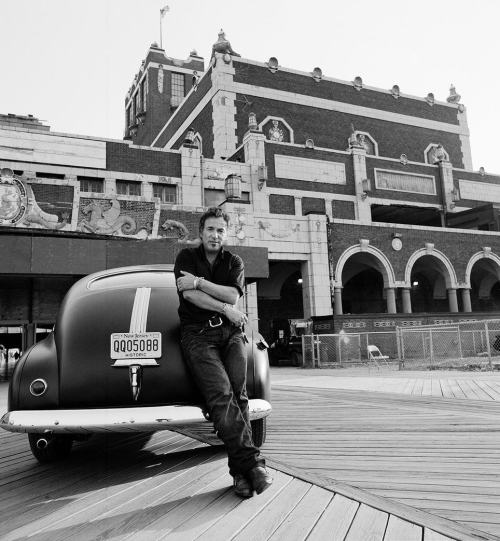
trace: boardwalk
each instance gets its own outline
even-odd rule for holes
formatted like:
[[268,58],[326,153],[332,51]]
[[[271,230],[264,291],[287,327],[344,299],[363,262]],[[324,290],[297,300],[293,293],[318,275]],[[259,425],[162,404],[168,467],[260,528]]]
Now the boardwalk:
[[[69,539],[257,539],[313,539],[419,541],[455,539],[498,539],[486,533],[485,521],[471,520],[461,520],[421,505],[422,497],[410,498],[406,486],[417,496],[422,492],[416,481],[437,475],[430,466],[440,454],[445,456],[445,447],[411,461],[411,466],[400,468],[396,456],[406,455],[402,449],[413,447],[414,427],[407,419],[417,416],[422,427],[431,421],[437,405],[419,397],[371,392],[361,402],[359,391],[288,385],[298,374],[305,383],[313,383],[312,375],[281,371],[274,374],[274,410],[265,451],[275,478],[274,486],[260,496],[242,502],[232,494],[224,453],[219,446],[210,446],[180,434],[166,432],[156,433],[140,452],[137,437],[107,438],[99,436],[77,445],[70,459],[59,466],[40,466],[32,458],[25,435],[0,432],[1,508],[0,539],[64,540]],[[444,413],[437,414],[443,425],[461,419],[460,405],[476,406],[465,417],[470,421],[460,426],[470,438],[470,427],[480,424],[484,437],[497,430],[486,422],[479,402],[452,400]],[[475,492],[469,499],[492,515],[497,504],[496,474],[492,475],[489,489],[479,501]],[[484,479],[476,464],[468,474],[471,486],[484,485]],[[436,486],[442,487],[441,482],[453,471],[449,466],[436,479]],[[199,440],[216,441],[205,429],[196,433]],[[390,469],[399,471],[400,484],[383,473]],[[490,447],[492,470],[497,451]],[[420,400],[421,411],[413,405],[413,400]],[[399,408],[406,421],[394,415]],[[494,408],[498,405],[491,400],[487,406]],[[0,389],[5,398],[5,384]]]

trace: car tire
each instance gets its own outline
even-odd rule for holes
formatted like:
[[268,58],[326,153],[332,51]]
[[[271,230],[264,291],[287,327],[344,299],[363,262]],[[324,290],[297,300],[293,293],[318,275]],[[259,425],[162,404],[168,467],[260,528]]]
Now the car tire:
[[256,419],[258,420],[251,421],[252,435],[253,442],[256,447],[260,447],[264,444],[266,437],[266,418]]
[[[41,463],[48,463],[60,461],[69,456],[73,442],[73,439],[71,435],[63,434],[58,434],[46,437],[42,434],[34,433],[29,433],[28,436],[31,450],[35,458]],[[42,438],[45,441],[39,443]]]

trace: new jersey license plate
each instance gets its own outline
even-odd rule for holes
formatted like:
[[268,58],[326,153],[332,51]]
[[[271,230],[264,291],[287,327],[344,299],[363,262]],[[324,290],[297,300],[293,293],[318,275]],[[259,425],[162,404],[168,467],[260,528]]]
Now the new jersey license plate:
[[157,358],[162,356],[162,338],[160,332],[146,332],[142,333],[111,333],[111,359],[132,359]]

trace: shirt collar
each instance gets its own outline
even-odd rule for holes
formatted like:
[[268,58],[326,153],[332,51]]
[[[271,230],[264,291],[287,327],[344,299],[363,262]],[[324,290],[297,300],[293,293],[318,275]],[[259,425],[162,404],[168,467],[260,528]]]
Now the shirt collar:
[[[204,259],[208,261],[204,248],[202,243],[201,242],[198,248],[198,252],[201,258]],[[214,261],[214,263],[223,258],[225,251],[223,246],[221,246]]]

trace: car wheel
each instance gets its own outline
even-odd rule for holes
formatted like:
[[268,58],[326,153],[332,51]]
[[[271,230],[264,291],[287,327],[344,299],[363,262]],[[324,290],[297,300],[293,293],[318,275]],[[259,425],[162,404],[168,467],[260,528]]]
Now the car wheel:
[[28,436],[31,450],[35,458],[41,463],[47,463],[59,461],[69,456],[72,447],[73,439],[71,435],[63,434],[58,434],[50,436],[47,436],[43,434],[29,433]]
[[266,437],[266,418],[256,419],[258,420],[251,421],[252,435],[253,442],[256,447],[260,447],[264,444]]

